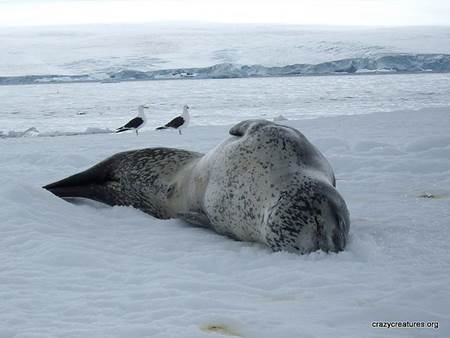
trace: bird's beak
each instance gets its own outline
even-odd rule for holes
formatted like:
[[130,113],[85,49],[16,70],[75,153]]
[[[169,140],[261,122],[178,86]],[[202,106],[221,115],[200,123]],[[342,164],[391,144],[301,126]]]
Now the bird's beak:
[[148,109],[150,107],[148,106],[143,106],[143,108]]

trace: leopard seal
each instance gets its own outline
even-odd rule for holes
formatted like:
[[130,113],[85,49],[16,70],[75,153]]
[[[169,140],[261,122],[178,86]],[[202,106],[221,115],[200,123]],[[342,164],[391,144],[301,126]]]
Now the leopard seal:
[[348,210],[345,201],[335,188],[335,177],[330,164],[320,152],[296,129],[264,120],[245,120],[230,128],[231,136],[206,154],[171,148],[152,148],[128,151],[116,154],[85,171],[43,187],[61,198],[84,197],[112,205],[123,205],[132,206],[160,219],[179,218],[191,223],[207,227],[237,240],[263,243],[276,251],[307,253],[318,250],[338,252],[344,249],[347,242],[350,223]]

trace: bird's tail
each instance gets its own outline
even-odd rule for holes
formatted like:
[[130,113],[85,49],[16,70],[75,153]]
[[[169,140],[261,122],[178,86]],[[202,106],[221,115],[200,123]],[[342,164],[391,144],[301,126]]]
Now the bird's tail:
[[124,128],[123,127],[116,129],[116,131],[114,132],[118,133],[130,130],[129,128]]
[[160,126],[162,127],[157,127],[156,130],[160,130],[167,129],[169,128],[165,126]]

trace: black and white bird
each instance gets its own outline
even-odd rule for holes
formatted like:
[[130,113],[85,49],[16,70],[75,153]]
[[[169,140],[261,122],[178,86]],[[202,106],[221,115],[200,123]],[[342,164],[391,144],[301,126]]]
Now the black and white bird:
[[171,128],[176,129],[178,129],[180,136],[181,134],[181,129],[186,128],[189,124],[190,120],[190,116],[189,111],[190,107],[188,105],[184,105],[183,110],[183,112],[181,116],[176,117],[169,122],[163,126],[156,128],[158,130]]
[[128,123],[121,127],[117,129],[116,128],[116,133],[118,133],[130,130],[135,130],[137,136],[138,134],[138,130],[143,127],[146,123],[146,117],[144,111],[144,109],[148,109],[149,107],[145,105],[139,105],[138,108],[138,116],[129,121]]

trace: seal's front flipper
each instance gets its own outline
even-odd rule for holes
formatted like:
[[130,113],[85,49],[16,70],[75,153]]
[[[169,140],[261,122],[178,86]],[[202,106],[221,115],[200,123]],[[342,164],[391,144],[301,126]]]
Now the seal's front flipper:
[[206,227],[210,227],[211,223],[207,215],[202,212],[187,212],[185,213],[178,213],[177,216],[178,217],[182,219],[191,224]]

